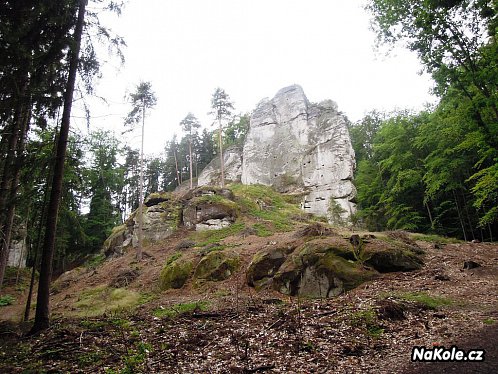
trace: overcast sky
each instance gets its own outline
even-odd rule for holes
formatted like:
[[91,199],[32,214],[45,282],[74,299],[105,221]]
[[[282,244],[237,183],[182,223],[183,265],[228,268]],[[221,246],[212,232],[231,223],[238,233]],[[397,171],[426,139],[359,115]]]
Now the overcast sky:
[[[375,37],[369,26],[369,16],[363,8],[365,1],[360,0],[129,0],[121,16],[102,17],[102,23],[126,39],[125,65],[120,67],[117,60],[112,60],[102,68],[103,77],[96,86],[96,93],[108,100],[109,105],[100,104],[95,100],[90,101],[93,118],[90,126],[112,129],[120,136],[123,120],[130,108],[125,102],[124,95],[129,92],[141,81],[150,81],[158,99],[157,106],[146,119],[145,153],[159,153],[174,133],[181,134],[179,124],[188,112],[193,112],[206,127],[213,121],[207,114],[210,110],[210,98],[216,87],[223,87],[234,102],[237,112],[251,112],[262,98],[273,96],[281,88],[296,83],[302,86],[309,100],[317,102],[326,99],[333,99],[350,120],[357,121],[369,110],[392,110],[396,108],[421,109],[425,103],[435,101],[429,94],[432,83],[427,75],[419,75],[421,68],[414,54],[402,49],[395,50],[388,57],[374,50]],[[122,139],[135,148],[139,148],[139,132]],[[84,128],[83,120],[75,118],[76,127]]]

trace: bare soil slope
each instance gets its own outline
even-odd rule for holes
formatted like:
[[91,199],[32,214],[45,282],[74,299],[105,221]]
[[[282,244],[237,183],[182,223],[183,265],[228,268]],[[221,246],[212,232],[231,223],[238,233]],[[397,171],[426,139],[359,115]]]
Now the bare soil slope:
[[[24,337],[23,333],[28,327],[11,321],[19,318],[23,306],[17,305],[0,308],[0,372],[67,372],[228,373],[423,373],[427,372],[498,373],[497,341],[498,325],[498,245],[479,243],[448,244],[437,250],[432,243],[418,242],[426,251],[426,265],[419,271],[386,274],[336,298],[321,300],[290,298],[271,290],[256,291],[246,285],[243,271],[225,281],[194,287],[189,283],[182,289],[158,293],[157,280],[163,264],[185,238],[185,232],[178,232],[165,244],[148,247],[146,260],[140,263],[134,261],[133,253],[108,261],[97,267],[77,271],[56,282],[52,302],[54,321],[52,328],[37,337]],[[112,311],[100,316],[82,315],[75,306],[84,299],[84,291],[106,287],[113,284],[135,292],[143,299],[134,311]],[[453,346],[464,349],[486,348],[485,362],[413,364],[410,359],[413,346]],[[244,246],[243,267],[248,265],[255,252],[265,246],[282,245],[296,240],[293,232],[276,234],[270,237],[236,236],[225,239],[224,245]],[[464,270],[464,261],[476,261],[482,267]]]

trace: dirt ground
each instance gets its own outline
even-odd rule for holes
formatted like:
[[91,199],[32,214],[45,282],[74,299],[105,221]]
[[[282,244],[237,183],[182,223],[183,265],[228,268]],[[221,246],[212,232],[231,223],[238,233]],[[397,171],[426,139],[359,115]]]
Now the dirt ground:
[[[107,283],[121,271],[136,267],[140,275],[130,284],[130,288],[157,292],[157,276],[171,250],[182,237],[181,232],[170,240],[171,248],[151,247],[146,250],[149,256],[143,263],[135,264],[132,254],[106,262],[103,266],[69,278],[52,299],[54,321],[51,328],[40,335],[29,337],[24,335],[30,325],[15,323],[23,307],[19,305],[0,308],[0,372],[130,373],[135,372],[162,373],[498,373],[498,245],[479,243],[448,244],[436,249],[432,243],[417,242],[426,252],[426,265],[419,271],[386,274],[336,298],[323,300],[309,300],[287,297],[272,291],[257,292],[245,285],[243,274],[196,290],[189,285],[184,289],[164,292],[150,302],[127,314],[109,313],[101,317],[72,318],[73,306],[81,289]],[[411,363],[411,353],[414,346],[430,348],[455,346],[461,349],[486,349],[484,362]],[[284,233],[268,238],[243,238],[246,266],[258,248],[278,242],[279,246],[295,239]],[[176,316],[159,316],[153,312],[179,303],[200,301],[209,305],[208,310],[198,309]],[[407,295],[419,295],[444,301],[439,305],[431,307],[424,302],[410,299]],[[464,262],[470,260],[480,263],[480,267],[464,270]]]

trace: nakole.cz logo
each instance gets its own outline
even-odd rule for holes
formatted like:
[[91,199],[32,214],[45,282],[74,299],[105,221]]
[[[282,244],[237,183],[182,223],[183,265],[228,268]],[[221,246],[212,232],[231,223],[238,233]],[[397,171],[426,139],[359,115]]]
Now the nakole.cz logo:
[[449,349],[445,349],[444,347],[435,347],[430,349],[423,347],[414,347],[412,350],[411,360],[415,362],[417,361],[426,362],[441,362],[464,361],[484,361],[485,351],[477,349],[473,350],[466,351],[459,349],[455,346],[453,346]]

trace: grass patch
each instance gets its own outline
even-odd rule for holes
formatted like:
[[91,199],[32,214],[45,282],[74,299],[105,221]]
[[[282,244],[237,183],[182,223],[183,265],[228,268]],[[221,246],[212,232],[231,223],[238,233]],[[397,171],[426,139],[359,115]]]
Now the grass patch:
[[168,258],[165,264],[165,265],[169,265],[173,263],[175,261],[182,257],[182,253],[180,252],[175,252]]
[[236,201],[242,212],[252,216],[272,223],[276,231],[282,232],[292,230],[296,224],[291,217],[300,217],[303,213],[296,203],[293,204],[286,201],[285,196],[273,190],[271,187],[259,185],[247,185],[235,184],[230,187],[234,193]]
[[198,243],[197,246],[204,247],[213,244],[217,243],[227,237],[237,235],[245,229],[245,224],[241,222],[237,222],[228,227],[217,230],[210,230],[195,232],[192,239]]
[[378,338],[385,331],[378,323],[378,319],[376,311],[372,309],[367,309],[369,310],[364,310],[356,312],[351,315],[350,324],[352,327],[356,327],[361,328],[365,330],[367,334],[374,338]]
[[487,325],[492,325],[497,322],[492,318],[488,318],[484,320],[483,323]]
[[15,302],[15,298],[8,294],[4,294],[6,295],[0,296],[0,307],[11,305]]
[[406,301],[416,302],[421,304],[427,308],[433,310],[435,310],[443,306],[447,306],[453,304],[453,302],[451,299],[439,296],[432,296],[424,292],[406,292],[401,294],[395,295],[399,298]]
[[271,236],[274,234],[273,233],[268,227],[268,226],[262,223],[257,223],[252,226],[252,227],[255,231],[255,234],[259,237],[266,237]]
[[461,243],[462,241],[455,238],[450,238],[437,235],[433,234],[414,234],[410,235],[413,240],[418,240],[432,243],[451,244]]
[[207,311],[210,303],[203,301],[198,301],[200,302],[182,303],[176,304],[166,308],[162,307],[158,308],[153,311],[153,315],[157,317],[161,318],[165,317],[172,318],[179,316],[186,313],[191,313],[195,311]]
[[85,262],[84,267],[88,268],[89,269],[95,269],[104,263],[104,262],[106,258],[104,254],[102,253],[100,254],[98,254],[94,255]]
[[132,309],[138,305],[143,301],[142,295],[138,292],[122,288],[113,289],[104,285],[83,291],[80,295],[79,300],[74,304],[77,309],[76,314],[80,316],[85,316],[89,317],[101,315],[106,312]]

